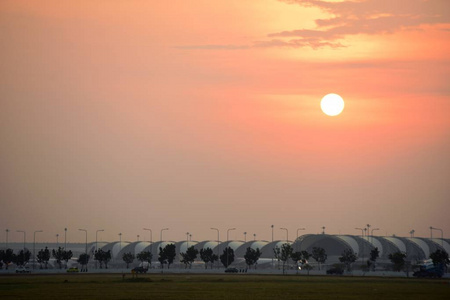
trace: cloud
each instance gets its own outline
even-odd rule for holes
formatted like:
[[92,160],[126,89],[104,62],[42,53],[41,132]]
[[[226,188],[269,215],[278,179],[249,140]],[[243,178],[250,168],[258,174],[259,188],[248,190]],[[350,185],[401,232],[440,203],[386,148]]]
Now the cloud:
[[268,40],[253,41],[247,45],[199,45],[176,47],[182,49],[215,49],[230,50],[256,48],[269,48],[274,47],[297,48],[309,47],[315,49],[327,47],[338,48],[346,47],[344,43],[346,37],[359,34],[372,35],[390,34],[404,30],[419,30],[422,25],[445,25],[441,30],[450,31],[450,0],[358,0],[334,2],[319,0],[277,0],[284,3],[319,8],[330,14],[330,18],[315,20],[316,28],[289,30],[267,34]]
[[305,40],[313,38],[321,39],[323,43],[327,42],[331,43],[337,40],[343,39],[347,36],[351,35],[366,34],[370,35],[381,34],[388,34],[403,30],[418,30],[423,25],[432,25],[441,24],[450,25],[450,2],[446,0],[373,0],[353,1],[331,2],[319,0],[278,0],[290,4],[297,4],[306,7],[317,7],[329,13],[332,17],[325,19],[320,19],[314,20],[318,28],[312,29],[304,29],[285,31],[270,34],[267,36],[281,38],[293,37]]

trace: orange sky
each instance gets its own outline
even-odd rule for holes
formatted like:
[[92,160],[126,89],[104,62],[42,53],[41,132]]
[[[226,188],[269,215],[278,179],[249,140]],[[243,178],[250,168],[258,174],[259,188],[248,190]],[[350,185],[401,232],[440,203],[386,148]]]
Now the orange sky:
[[[429,226],[442,228],[447,238],[450,231],[450,184],[450,93],[448,81],[450,66],[450,3],[445,0],[385,0],[337,1],[294,0],[92,1],[4,1],[0,3],[0,201],[0,242],[5,240],[5,230],[44,230],[40,238],[49,242],[66,227],[72,230],[70,241],[82,241],[84,237],[76,228],[88,228],[92,241],[96,229],[106,229],[101,238],[113,241],[121,231],[125,240],[135,240],[145,227],[154,229],[155,237],[161,228],[168,227],[167,239],[183,239],[188,230],[196,240],[214,239],[216,234],[208,228],[239,228],[230,238],[243,238],[242,232],[257,233],[257,238],[270,239],[270,225],[289,228],[292,239],[297,228],[306,227],[306,233],[318,233],[324,225],[329,233],[359,234],[354,228],[370,224],[381,229],[380,234],[407,236],[412,228],[418,236],[429,236]],[[320,98],[331,92],[341,94],[346,104],[344,112],[335,118],[327,116],[320,111]],[[10,241],[20,241],[21,234],[10,234]],[[274,238],[282,238],[284,233],[278,229]]]

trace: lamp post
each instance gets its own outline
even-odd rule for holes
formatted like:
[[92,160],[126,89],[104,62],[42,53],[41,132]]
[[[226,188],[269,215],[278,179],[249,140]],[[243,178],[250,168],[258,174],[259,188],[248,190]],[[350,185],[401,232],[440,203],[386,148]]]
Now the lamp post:
[[438,228],[432,227],[431,225],[430,229],[431,231],[433,230],[437,230],[441,232],[441,245],[443,249],[443,230]]
[[137,242],[141,241],[140,240],[140,235],[138,233],[137,238]]
[[288,239],[288,229],[286,228],[279,228],[282,230],[286,230],[286,242],[290,241]]
[[[304,228],[298,228],[297,231],[297,237],[296,241],[298,242],[299,235],[299,231],[304,230],[306,229]],[[299,246],[297,246],[297,252],[299,250]]]
[[244,242],[246,242],[246,238],[247,232],[242,233],[244,234]]
[[373,244],[373,232],[381,229],[377,228],[374,228],[371,230],[371,234],[372,242]]
[[256,241],[256,233],[253,234],[254,238],[254,241]]
[[150,233],[150,243],[152,243],[152,230],[148,228],[143,228],[143,230],[151,232]]
[[192,240],[192,234],[189,234],[189,238],[191,242]]
[[325,228],[327,227],[323,226],[322,229],[323,230],[322,234],[325,234]]
[[8,229],[4,230],[6,231],[6,249],[8,249],[8,235],[10,230]]
[[163,228],[162,230],[161,228],[160,235],[160,242],[164,241],[163,240],[163,231],[169,230],[169,228]]
[[414,229],[409,232],[410,233],[410,237],[413,238],[414,236],[415,230]]
[[96,245],[95,249],[97,252],[98,248],[98,234],[97,236],[98,232],[102,232],[105,230],[103,229],[101,230],[96,230]]
[[34,231],[33,238],[33,270],[35,267],[36,258],[35,253],[35,247],[36,233],[40,232],[44,232],[41,230],[36,230],[38,231]]
[[217,232],[217,254],[218,258],[220,256],[219,251],[220,251],[219,247],[220,243],[220,233],[218,228],[209,228],[212,230],[216,230]]
[[[274,226],[272,223],[271,227],[272,231],[272,243],[273,245],[274,237]],[[272,269],[274,266],[274,255],[272,252]]]
[[87,254],[87,230],[85,229],[79,229],[79,231],[84,231],[85,233],[85,254]]
[[[364,242],[363,240],[362,249],[362,253],[361,257],[362,261],[362,265],[364,262]],[[364,229],[360,228],[354,228],[357,230],[361,230],[362,234],[362,240],[364,237]]]
[[23,250],[25,253],[25,246],[26,236],[26,232],[22,230],[17,230],[17,232],[22,232],[24,234],[23,245]]
[[67,250],[67,242],[66,238],[67,234],[67,228],[64,228],[64,236],[65,250]]
[[186,239],[187,245],[186,252],[189,247],[189,232],[186,232]]
[[56,234],[56,239],[57,247],[59,247],[59,234]]
[[122,238],[122,233],[117,234],[119,235],[119,254],[121,252],[121,248]]
[[228,254],[229,250],[229,231],[236,230],[236,228],[229,228],[231,229],[227,229],[227,251],[226,256],[227,254],[227,268],[229,264]]
[[153,244],[152,241],[152,230],[148,228],[143,228],[143,230],[151,232],[150,233],[150,253],[152,253]]

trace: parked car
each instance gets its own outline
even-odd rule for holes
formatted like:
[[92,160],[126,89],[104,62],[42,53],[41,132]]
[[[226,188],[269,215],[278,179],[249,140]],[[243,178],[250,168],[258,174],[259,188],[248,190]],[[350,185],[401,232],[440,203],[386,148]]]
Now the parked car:
[[330,269],[325,272],[330,275],[341,275],[345,272],[344,271],[342,268],[334,267]]
[[133,268],[131,272],[134,273],[146,273],[148,270],[148,268],[140,267],[137,267]]
[[75,273],[79,272],[79,269],[76,267],[72,267],[68,269],[67,268],[67,272],[71,273]]
[[16,273],[30,273],[30,269],[27,267],[19,267],[16,269]]
[[237,268],[228,268],[224,270],[226,271],[224,272],[229,273],[238,273],[239,272]]

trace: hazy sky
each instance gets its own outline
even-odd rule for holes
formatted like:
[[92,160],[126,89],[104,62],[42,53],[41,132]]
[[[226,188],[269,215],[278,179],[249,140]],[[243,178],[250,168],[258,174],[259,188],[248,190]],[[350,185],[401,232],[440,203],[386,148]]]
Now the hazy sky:
[[[271,239],[271,224],[275,224],[275,239],[285,239],[285,232],[280,227],[288,227],[290,240],[296,237],[296,228],[306,227],[305,233],[319,233],[324,225],[327,233],[359,234],[354,228],[370,224],[381,229],[375,234],[408,236],[412,228],[418,236],[429,236],[429,226],[441,228],[448,239],[450,231],[450,0],[366,0],[356,1],[284,0],[190,0],[152,1],[108,0],[38,1],[0,0],[0,242],[5,242],[5,228],[10,228],[9,241],[21,241],[23,236],[15,230],[26,230],[29,242],[35,230],[44,230],[39,236],[39,241],[51,241],[67,227],[69,242],[84,241],[84,233],[77,228],[87,228],[90,240],[95,240],[95,229],[105,229],[100,239],[114,241],[122,231],[124,240],[149,239],[142,227],[153,228],[153,240],[159,240],[160,228],[168,227],[163,239],[182,240],[191,231],[194,240],[217,239],[210,227],[218,227],[224,240],[227,228],[237,227],[229,234],[231,239],[243,239],[243,231],[249,232],[246,238]],[[320,99],[328,93],[340,93],[346,105],[342,115],[331,118],[320,111]]]

